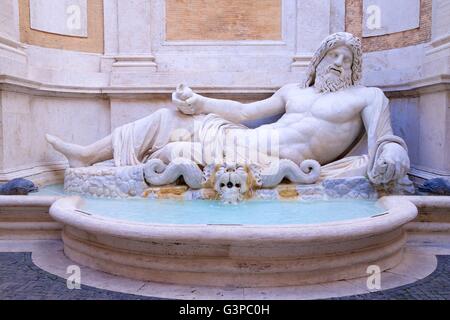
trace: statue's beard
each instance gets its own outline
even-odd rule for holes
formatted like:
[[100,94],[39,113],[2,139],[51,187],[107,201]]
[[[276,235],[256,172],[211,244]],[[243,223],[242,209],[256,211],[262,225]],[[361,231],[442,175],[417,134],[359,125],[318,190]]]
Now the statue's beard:
[[347,73],[341,68],[337,68],[341,71],[339,75],[330,73],[331,67],[336,68],[335,66],[322,67],[319,65],[316,71],[316,76],[314,86],[318,92],[324,93],[329,92],[333,92],[350,87],[352,84],[351,73]]

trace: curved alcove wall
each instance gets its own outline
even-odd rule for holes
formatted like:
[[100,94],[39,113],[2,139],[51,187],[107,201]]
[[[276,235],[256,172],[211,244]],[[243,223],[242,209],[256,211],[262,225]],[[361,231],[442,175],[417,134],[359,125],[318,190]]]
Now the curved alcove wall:
[[[48,132],[77,143],[88,144],[108,134],[117,126],[144,116],[162,107],[174,108],[170,101],[170,93],[178,83],[185,82],[201,94],[247,101],[266,98],[285,83],[300,81],[313,52],[324,37],[332,32],[344,30],[363,36],[364,8],[377,0],[318,1],[296,0],[251,0],[249,5],[239,5],[239,1],[230,2],[231,10],[223,17],[213,16],[219,11],[200,6],[202,1],[190,1],[190,7],[177,6],[177,1],[141,0],[131,2],[112,0],[87,0],[87,37],[53,33],[31,28],[29,0],[6,0],[1,3],[0,54],[0,181],[22,176],[45,182],[60,177],[66,163],[63,157],[48,147],[43,134]],[[417,28],[377,36],[363,37],[364,58],[364,84],[381,87],[391,99],[394,130],[407,141],[414,174],[420,177],[450,174],[449,61],[449,2],[442,0],[420,0],[419,24]],[[212,33],[196,32],[198,25],[217,24],[219,20],[222,26],[232,26],[236,29],[216,29]],[[214,8],[220,6],[220,0],[210,0]],[[379,1],[381,7],[387,1]]]

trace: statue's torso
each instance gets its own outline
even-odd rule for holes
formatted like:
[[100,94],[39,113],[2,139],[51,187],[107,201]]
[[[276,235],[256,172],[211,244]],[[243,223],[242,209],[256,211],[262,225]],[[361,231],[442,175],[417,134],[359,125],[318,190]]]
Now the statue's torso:
[[315,92],[313,88],[303,89],[297,86],[292,86],[283,92],[286,103],[286,113],[275,123],[260,127],[259,130],[276,129],[280,145],[279,152],[280,157],[290,159],[297,163],[308,158],[317,160],[322,164],[332,161],[346,150],[356,139],[362,127],[361,111],[366,105],[363,92],[364,87],[348,89],[332,93],[320,94]]

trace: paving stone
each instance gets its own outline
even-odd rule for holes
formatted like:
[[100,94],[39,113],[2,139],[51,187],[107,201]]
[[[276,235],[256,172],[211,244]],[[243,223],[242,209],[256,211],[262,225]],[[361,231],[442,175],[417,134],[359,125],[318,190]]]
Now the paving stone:
[[[33,263],[29,251],[19,253],[0,253],[0,299],[5,300],[99,300],[155,300],[160,298],[121,293],[82,285],[80,290],[71,290],[67,288],[65,279],[58,277],[39,268]],[[382,291],[336,298],[332,300],[450,300],[450,255],[437,255],[438,263],[436,270],[425,278],[408,285]]]
[[333,300],[450,300],[450,255],[442,255],[437,256],[438,262],[437,268],[433,273],[426,277],[411,284],[406,285],[386,290],[364,294],[343,297],[333,298]]
[[105,300],[154,300],[160,298],[149,297],[127,294],[95,288],[84,285],[81,285],[81,289],[77,289],[71,290],[67,288],[66,280],[57,276],[51,274],[37,267],[32,261],[30,252],[24,252],[20,253],[0,253],[0,299],[5,300]]

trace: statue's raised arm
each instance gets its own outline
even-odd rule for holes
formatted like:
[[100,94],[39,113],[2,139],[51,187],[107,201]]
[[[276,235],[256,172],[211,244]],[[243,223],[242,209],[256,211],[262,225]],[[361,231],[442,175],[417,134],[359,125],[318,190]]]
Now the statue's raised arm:
[[267,99],[250,103],[243,103],[236,101],[230,100],[209,98],[193,92],[192,89],[181,83],[172,94],[172,100],[180,112],[188,115],[209,114],[216,114],[229,121],[236,123],[241,123],[245,121],[261,119],[275,115],[281,114],[285,112],[285,102],[283,96],[283,87],[273,95]]

